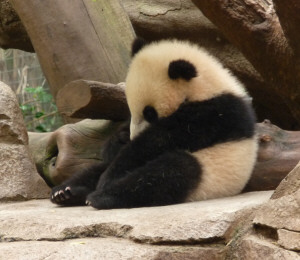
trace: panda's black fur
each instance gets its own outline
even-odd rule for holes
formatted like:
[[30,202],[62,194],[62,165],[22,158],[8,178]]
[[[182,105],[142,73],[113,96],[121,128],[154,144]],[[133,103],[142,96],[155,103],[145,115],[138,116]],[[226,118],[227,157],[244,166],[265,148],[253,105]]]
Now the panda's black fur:
[[[249,102],[229,91],[204,100],[194,101],[184,100],[174,112],[166,116],[161,116],[155,107],[146,103],[142,113],[144,120],[150,124],[130,141],[129,136],[129,124],[125,124],[107,143],[104,149],[103,162],[95,165],[75,175],[61,185],[53,188],[51,197],[51,201],[60,205],[82,205],[87,204],[99,209],[124,208],[165,205],[184,202],[188,200],[190,195],[196,190],[203,177],[206,168],[193,153],[223,144],[255,139],[255,115]],[[188,82],[199,75],[193,63],[183,57],[171,62],[166,72],[170,80],[182,80]],[[140,52],[146,44],[142,41],[136,40],[133,45],[132,51],[133,56]],[[222,186],[222,183],[216,183],[216,186]],[[247,181],[247,177],[240,190]]]

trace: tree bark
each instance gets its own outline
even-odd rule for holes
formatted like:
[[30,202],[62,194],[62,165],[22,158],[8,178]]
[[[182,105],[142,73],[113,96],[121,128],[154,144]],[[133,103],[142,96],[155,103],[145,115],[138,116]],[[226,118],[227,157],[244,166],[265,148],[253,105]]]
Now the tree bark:
[[251,178],[244,191],[261,190],[270,190],[275,189],[286,175],[296,166],[300,159],[300,131],[286,131],[274,125],[268,120],[264,120],[262,123],[258,123],[256,128],[259,142],[259,147],[257,161]]
[[11,48],[21,49],[30,52],[34,52],[34,50],[30,40],[26,31],[23,25],[15,11],[10,4],[9,0],[0,0],[0,47],[4,49]]
[[[300,125],[300,97],[298,87],[300,83],[299,62],[299,57],[296,45],[289,42],[285,36],[288,35],[288,39],[299,33],[294,26],[288,24],[296,25],[299,19],[293,17],[298,17],[300,10],[300,5],[295,0],[288,4],[281,0],[273,1],[276,3],[276,13],[274,7],[271,0],[233,0],[229,1],[217,0],[192,0],[195,4],[224,34],[245,56],[262,76],[266,82],[270,83],[270,87],[269,92],[276,91],[277,95],[288,105],[293,115],[297,121],[297,129]],[[280,23],[276,14],[277,11],[280,15]],[[280,24],[283,23],[285,31],[284,32]]]
[[28,33],[37,54],[46,77],[50,84],[53,96],[56,97],[58,90],[70,82],[79,79],[84,79],[115,83],[124,81],[130,59],[130,49],[131,43],[134,38],[134,33],[127,15],[120,4],[118,0],[102,1],[81,0],[67,1],[53,0],[49,1],[21,0],[11,0],[12,5],[20,17]]

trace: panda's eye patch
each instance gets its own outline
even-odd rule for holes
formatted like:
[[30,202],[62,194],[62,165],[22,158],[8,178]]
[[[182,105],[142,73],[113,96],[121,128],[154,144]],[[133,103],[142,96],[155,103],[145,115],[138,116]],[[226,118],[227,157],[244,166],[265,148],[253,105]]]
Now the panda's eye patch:
[[143,113],[144,119],[150,123],[155,122],[158,118],[158,114],[156,110],[151,106],[146,106],[143,111]]

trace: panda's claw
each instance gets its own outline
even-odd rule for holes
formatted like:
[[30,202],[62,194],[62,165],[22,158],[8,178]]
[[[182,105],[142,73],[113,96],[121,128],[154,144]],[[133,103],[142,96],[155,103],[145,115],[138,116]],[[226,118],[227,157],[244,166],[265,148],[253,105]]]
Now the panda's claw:
[[58,193],[58,198],[59,196],[60,201],[64,201],[66,199],[65,196],[63,189],[62,191],[61,189]]

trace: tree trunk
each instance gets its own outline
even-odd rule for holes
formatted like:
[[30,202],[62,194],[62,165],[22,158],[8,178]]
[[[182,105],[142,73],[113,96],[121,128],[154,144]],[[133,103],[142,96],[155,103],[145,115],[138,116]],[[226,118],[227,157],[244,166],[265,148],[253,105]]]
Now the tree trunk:
[[299,86],[300,82],[299,63],[299,42],[298,40],[300,4],[297,0],[291,0],[287,5],[285,1],[274,0],[275,6],[275,10],[271,0],[233,0],[229,1],[217,0],[192,0],[195,4],[224,34],[245,56],[262,76],[266,82],[270,83],[268,92],[275,91],[289,107],[297,122],[297,129],[300,125],[300,97]]
[[[191,40],[203,46],[220,59],[222,63],[236,74],[247,87],[254,100],[254,104],[259,120],[270,118],[272,122],[285,129],[296,129],[300,127],[295,118],[300,101],[294,100],[297,94],[292,95],[286,91],[286,87],[294,86],[298,81],[285,83],[282,81],[283,73],[295,77],[292,71],[296,69],[276,70],[281,68],[290,55],[285,53],[287,44],[270,1],[256,1],[252,0],[244,1],[214,1],[193,1],[199,5],[208,5],[209,11],[216,15],[217,23],[225,34],[228,39],[232,40],[246,54],[250,61],[262,66],[268,75],[262,73],[264,80],[244,57],[202,13],[190,0],[155,0],[151,1],[143,0],[138,1],[128,0],[122,0],[125,9],[137,34],[149,40],[165,38],[165,37]],[[79,35],[74,29],[71,33],[71,42],[77,41],[80,55],[77,59],[81,62],[88,60],[82,67],[88,68],[89,72],[84,72],[88,77],[82,77],[82,69],[78,68],[79,62],[70,67],[65,67],[63,74],[68,79],[61,83],[66,84],[74,80],[81,78],[88,80],[96,80],[102,82],[116,83],[125,80],[111,81],[102,76],[98,64],[93,65],[95,59],[98,63],[100,58],[90,57],[91,49],[86,49],[86,43],[79,36],[85,37],[83,33]],[[76,7],[74,5],[70,11],[68,7],[64,10],[60,8],[60,12],[54,14],[57,21],[61,16],[69,19],[68,27],[81,28],[82,19],[72,20],[68,18]],[[32,18],[27,27],[36,21],[35,15],[38,17],[38,27],[49,25],[39,20],[49,19],[49,11],[32,9]],[[53,37],[48,40],[46,51],[52,44],[51,39],[60,39],[59,44],[68,41],[59,29],[62,22],[57,22],[56,27],[51,30]],[[225,13],[218,18],[219,13],[224,12],[221,8],[215,8],[216,4],[221,4],[229,6]],[[66,58],[57,53],[56,58],[60,61],[59,68],[63,67],[64,63],[60,63]],[[32,6],[31,1],[11,0],[19,2],[24,6]],[[103,6],[102,1],[87,0],[89,5],[99,4]],[[49,80],[55,73],[49,75],[48,71],[44,71]],[[62,88],[65,85],[52,86],[50,81],[51,88]],[[105,36],[100,39],[104,40],[112,34],[108,32]],[[106,12],[99,18],[103,19],[110,13]],[[277,30],[278,24],[280,30],[274,34],[272,30]],[[3,3],[8,0],[0,0],[0,8]],[[45,58],[46,61],[52,59],[51,55]],[[112,23],[105,28],[111,30]],[[253,45],[252,41],[257,41],[259,45]],[[68,78],[70,73],[74,74],[73,78]],[[60,5],[68,5],[60,2],[55,0]],[[104,68],[107,60],[103,60]],[[273,63],[277,66],[272,70]],[[47,4],[40,4],[41,8]],[[114,20],[120,24],[118,18]],[[295,110],[292,116],[291,110]],[[57,93],[56,89],[51,91]],[[80,70],[81,74],[76,75]],[[17,21],[17,17],[12,18]],[[41,32],[43,28],[38,28]],[[90,35],[87,39],[92,39]],[[274,57],[277,62],[273,61]],[[0,21],[4,18],[0,17]],[[252,54],[254,55],[251,61]]]
[[0,47],[5,49],[9,48],[13,48],[20,49],[31,52],[34,52],[34,50],[30,40],[26,31],[23,25],[15,11],[12,7],[9,0],[0,0]]
[[50,84],[53,96],[56,97],[58,90],[70,82],[79,79],[83,79],[94,80],[104,82],[116,83],[124,81],[130,59],[130,49],[131,43],[134,37],[134,33],[127,15],[120,4],[118,0],[111,0],[109,1],[75,0],[71,2],[58,0],[45,1],[27,0],[11,0],[12,5],[20,17],[28,33],[37,54],[46,77]]

